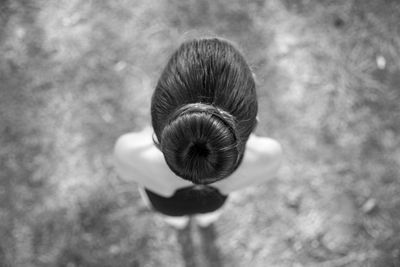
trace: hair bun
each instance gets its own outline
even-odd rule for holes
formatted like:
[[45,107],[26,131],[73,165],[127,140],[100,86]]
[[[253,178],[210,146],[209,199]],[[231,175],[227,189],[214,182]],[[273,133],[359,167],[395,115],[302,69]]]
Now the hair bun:
[[232,115],[214,106],[201,103],[193,103],[182,106],[171,115],[162,132],[160,143],[160,147],[168,165],[175,174],[196,184],[208,184],[224,178],[234,171],[238,162],[239,156],[239,139],[236,132],[236,124]]

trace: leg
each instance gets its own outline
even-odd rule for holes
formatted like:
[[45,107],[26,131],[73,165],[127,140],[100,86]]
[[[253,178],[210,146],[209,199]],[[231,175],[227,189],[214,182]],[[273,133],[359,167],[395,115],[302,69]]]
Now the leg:
[[222,213],[222,209],[218,209],[218,210],[209,213],[199,214],[195,215],[195,219],[197,224],[201,227],[207,227],[216,221]]
[[138,190],[141,197],[145,205],[150,209],[152,208],[150,201],[142,186],[138,186]]

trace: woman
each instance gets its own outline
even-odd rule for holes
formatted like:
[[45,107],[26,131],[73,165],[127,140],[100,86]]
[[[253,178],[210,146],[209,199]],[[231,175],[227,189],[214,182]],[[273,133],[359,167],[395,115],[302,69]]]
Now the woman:
[[188,220],[188,215],[195,215],[199,224],[205,226],[212,222],[225,202],[229,193],[264,181],[272,177],[279,167],[281,156],[281,147],[277,141],[264,137],[257,137],[252,132],[256,129],[258,105],[254,79],[251,71],[242,55],[232,44],[220,38],[193,40],[182,44],[172,56],[164,69],[153,94],[151,104],[152,128],[148,127],[141,132],[125,134],[117,140],[114,151],[116,169],[120,177],[130,181],[135,181],[140,185],[142,197],[147,200],[154,209],[169,217],[167,221],[177,227],[184,227]]

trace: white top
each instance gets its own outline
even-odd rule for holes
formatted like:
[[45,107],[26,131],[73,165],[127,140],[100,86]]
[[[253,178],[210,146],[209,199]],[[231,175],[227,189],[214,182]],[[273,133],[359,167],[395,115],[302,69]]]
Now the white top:
[[[147,127],[139,132],[128,133],[121,136],[116,142],[114,149],[114,162],[117,172],[122,179],[128,182],[135,182],[162,196],[167,197],[172,196],[177,189],[193,185],[190,181],[182,179],[174,174],[168,166],[161,151],[154,145],[152,137],[153,131],[151,127]],[[222,194],[226,195],[233,191],[241,189],[247,186],[258,184],[269,179],[273,178],[279,168],[282,157],[282,150],[281,146],[276,140],[265,137],[261,137],[251,134],[247,143],[245,153],[241,165],[228,177],[210,185],[218,189]]]

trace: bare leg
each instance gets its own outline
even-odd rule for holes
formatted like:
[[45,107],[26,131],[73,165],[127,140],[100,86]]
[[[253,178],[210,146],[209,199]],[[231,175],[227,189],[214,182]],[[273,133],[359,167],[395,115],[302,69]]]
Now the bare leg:
[[213,212],[202,214],[197,214],[195,217],[196,223],[201,227],[207,227],[218,219],[222,213],[222,211],[223,210],[219,209]]

